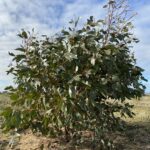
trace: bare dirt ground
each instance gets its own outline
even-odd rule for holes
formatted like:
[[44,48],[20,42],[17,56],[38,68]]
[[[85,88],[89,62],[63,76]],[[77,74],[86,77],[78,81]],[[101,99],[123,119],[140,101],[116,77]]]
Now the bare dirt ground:
[[[140,101],[136,100],[131,101],[135,106],[133,110],[136,114],[135,118],[133,119],[126,118],[125,121],[126,121],[128,125],[127,129],[122,132],[117,132],[109,135],[114,141],[116,145],[118,150],[150,150],[150,96],[144,96]],[[80,144],[76,144],[72,141],[70,142],[66,142],[62,137],[58,138],[47,138],[40,135],[36,135],[32,134],[32,132],[28,130],[23,132],[19,135],[14,135],[16,136],[9,134],[3,134],[1,130],[0,131],[0,150],[12,150],[10,149],[19,150],[94,150],[98,150],[98,148],[92,148],[92,146],[89,139],[90,135],[91,134],[86,133],[87,139],[88,140]],[[7,95],[2,95],[1,93],[0,98],[0,112],[3,107],[9,105],[9,99]]]

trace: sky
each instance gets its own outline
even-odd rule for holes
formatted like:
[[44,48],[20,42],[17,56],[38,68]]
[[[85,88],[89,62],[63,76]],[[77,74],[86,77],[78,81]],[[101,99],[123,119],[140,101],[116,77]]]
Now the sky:
[[[106,2],[106,0],[0,0],[0,91],[3,91],[6,86],[13,84],[12,76],[6,74],[7,69],[8,71],[8,66],[11,62],[11,58],[8,54],[8,52],[13,52],[14,49],[21,45],[21,41],[16,35],[23,29],[31,31],[34,27],[34,29],[38,35],[46,34],[50,36],[59,31],[63,28],[67,26],[68,22],[72,19],[80,17],[81,22],[84,22],[89,16],[93,16],[98,19],[104,18],[104,11],[103,6]],[[143,83],[147,86],[146,93],[150,93],[150,0],[130,0],[130,5],[134,11],[139,14],[134,18],[133,22],[135,26],[134,31],[135,36],[139,38],[140,42],[134,46],[133,50],[139,66],[145,69],[144,74],[145,78],[149,80],[147,83]]]

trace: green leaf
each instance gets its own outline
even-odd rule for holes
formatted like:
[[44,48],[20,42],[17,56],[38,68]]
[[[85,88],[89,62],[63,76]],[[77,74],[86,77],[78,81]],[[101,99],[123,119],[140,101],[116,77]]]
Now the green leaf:
[[6,70],[7,74],[8,74],[12,73],[14,70],[14,68],[12,66],[7,72]]
[[26,39],[28,38],[27,34],[24,30],[22,33],[22,37]]
[[61,32],[65,35],[69,35],[71,34],[67,31],[63,30]]
[[69,60],[76,59],[77,59],[77,55],[72,53],[67,52],[67,53],[64,54],[65,58]]
[[108,6],[109,5],[104,5],[103,8],[107,8]]
[[11,56],[15,56],[15,54],[11,52],[9,52],[10,57]]
[[76,81],[80,81],[81,77],[80,79],[81,75],[77,75],[72,78]]
[[23,55],[19,54],[21,55],[16,55],[13,60],[14,61],[15,60],[17,62],[22,61],[20,60],[26,59],[26,55],[21,54]]
[[10,91],[14,89],[12,86],[8,86],[4,89],[7,90],[9,90]]
[[106,51],[105,49],[105,54],[107,55],[111,55],[111,49],[107,49]]
[[25,52],[25,49],[23,48],[17,48],[14,50],[18,51]]

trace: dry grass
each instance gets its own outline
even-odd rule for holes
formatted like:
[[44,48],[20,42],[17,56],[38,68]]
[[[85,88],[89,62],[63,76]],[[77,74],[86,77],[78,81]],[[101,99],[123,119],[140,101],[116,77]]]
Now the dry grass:
[[[136,115],[133,120],[133,118],[126,118],[125,121],[126,121],[128,125],[127,129],[123,132],[117,132],[111,135],[115,142],[119,150],[150,150],[150,96],[145,96],[139,100],[132,100],[130,103],[134,104],[135,106],[133,109],[133,113],[134,111]],[[22,133],[20,138],[21,139],[17,141],[17,145],[12,148],[17,150],[38,150],[42,149],[40,147],[44,146],[44,150],[78,150],[82,149],[87,150],[91,150],[89,143],[82,145],[79,147],[75,146],[70,143],[67,143],[61,139],[53,139],[47,138],[40,136],[36,136],[31,133],[31,132],[27,131],[23,133]],[[2,134],[1,129],[0,131],[0,150],[7,150],[12,149],[7,145],[10,140],[10,134]],[[2,109],[3,108],[9,105],[9,99],[7,95],[5,94],[0,94],[0,113]],[[48,147],[49,145],[49,148],[45,148]]]
[[141,124],[145,124],[150,123],[150,95],[149,97],[148,95],[143,97],[139,100],[134,100],[129,103],[134,104],[133,112],[136,114],[134,118],[135,119],[129,119],[129,118],[125,120],[128,121],[130,123],[135,123],[133,124],[137,123],[143,125]]

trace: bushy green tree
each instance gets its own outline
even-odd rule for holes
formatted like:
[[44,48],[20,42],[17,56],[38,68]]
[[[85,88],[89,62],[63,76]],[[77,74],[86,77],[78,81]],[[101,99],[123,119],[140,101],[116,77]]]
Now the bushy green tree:
[[[74,136],[82,131],[92,131],[94,136],[94,140],[99,142],[101,149],[111,149],[111,143],[106,140],[105,136],[108,132],[116,130],[120,127],[120,121],[121,117],[126,116],[132,117],[133,113],[130,108],[134,107],[125,100],[140,97],[144,94],[144,87],[141,82],[144,78],[142,75],[143,69],[136,65],[136,60],[130,50],[131,43],[138,41],[130,32],[131,23],[117,20],[118,24],[112,20],[115,19],[110,15],[108,20],[95,20],[92,16],[88,19],[86,24],[82,28],[78,29],[77,26],[78,21],[70,21],[74,26],[66,30],[62,30],[60,34],[58,34],[51,38],[46,36],[39,40],[33,34],[22,31],[19,35],[23,40],[23,44],[18,48],[16,49],[16,53],[9,53],[13,58],[13,64],[8,72],[9,73],[14,75],[15,87],[10,86],[5,89],[9,91],[12,102],[12,106],[5,109],[2,114],[4,118],[3,126],[4,130],[10,130],[14,128],[23,129],[30,128],[34,131],[40,131],[44,134],[55,135],[55,136],[64,134],[66,139],[73,138]],[[109,6],[114,6],[114,3],[110,1]],[[121,115],[116,115],[117,112]]]

